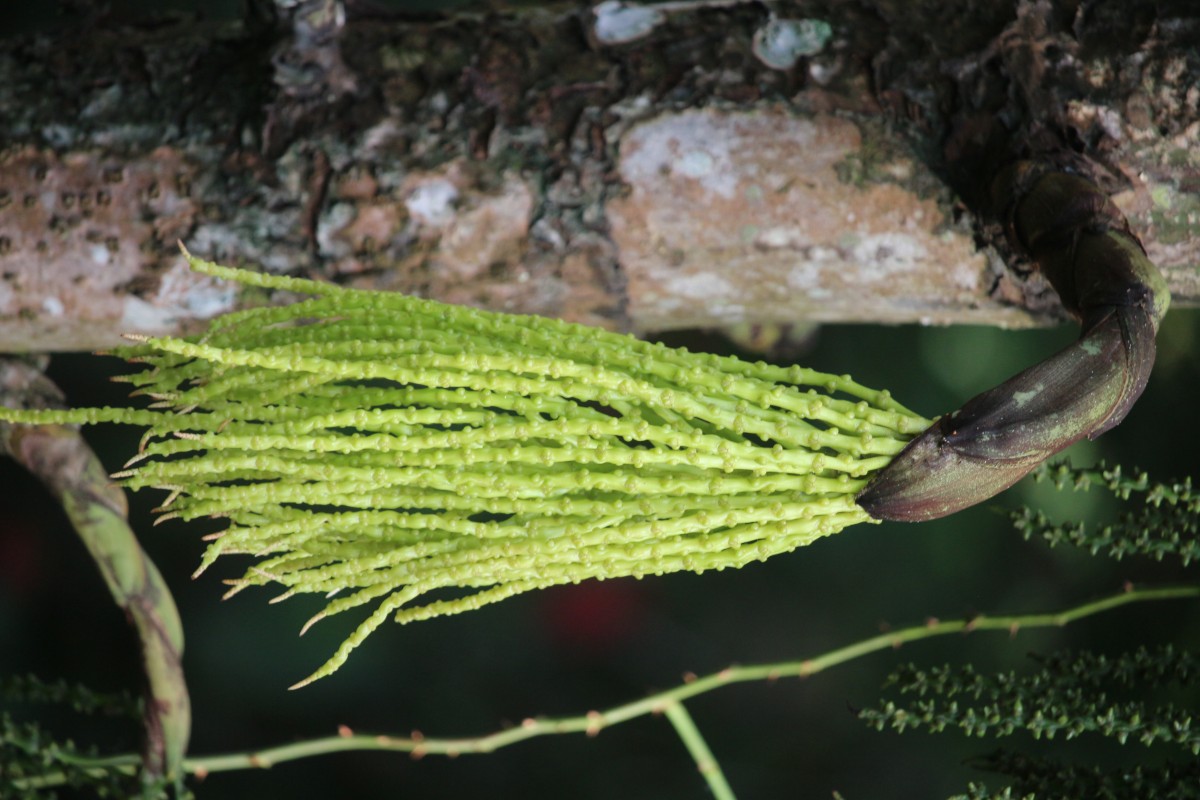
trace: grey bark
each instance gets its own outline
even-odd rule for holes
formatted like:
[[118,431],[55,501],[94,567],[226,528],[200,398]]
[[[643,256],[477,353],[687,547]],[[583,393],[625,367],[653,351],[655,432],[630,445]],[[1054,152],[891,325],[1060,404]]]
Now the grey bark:
[[[93,349],[113,345],[121,334],[188,331],[213,314],[263,299],[188,274],[175,243],[213,260],[634,331],[799,321],[968,322],[1016,326],[1054,322],[1062,312],[1042,279],[1008,257],[1000,227],[978,210],[992,160],[1017,157],[1050,139],[1100,171],[1183,306],[1200,300],[1200,85],[1199,24],[1183,4],[927,2],[770,2],[775,29],[762,4],[699,2],[613,17],[583,6],[401,17],[364,2],[313,1],[272,6],[253,1],[232,18],[84,19],[58,30],[0,39],[0,351]],[[831,38],[807,43],[793,66],[780,68],[777,23],[802,18],[829,23]]]

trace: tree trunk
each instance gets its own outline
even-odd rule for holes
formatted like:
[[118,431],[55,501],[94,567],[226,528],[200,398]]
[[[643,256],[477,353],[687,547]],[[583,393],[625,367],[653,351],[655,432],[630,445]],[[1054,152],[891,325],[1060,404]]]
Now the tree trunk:
[[997,164],[1054,150],[1068,153],[1111,191],[1182,306],[1200,301],[1200,21],[1180,4],[1119,0],[1061,4],[875,0],[770,4],[708,1],[401,16],[362,0],[251,1],[232,18],[81,16],[77,23],[0,42],[0,352],[93,349],[113,345],[121,332],[186,332],[211,315],[262,300],[189,274],[175,245],[180,239],[200,257],[516,312],[544,314],[634,332],[807,320],[1035,325],[1062,318],[1049,285],[1009,256],[1001,227],[983,211]]

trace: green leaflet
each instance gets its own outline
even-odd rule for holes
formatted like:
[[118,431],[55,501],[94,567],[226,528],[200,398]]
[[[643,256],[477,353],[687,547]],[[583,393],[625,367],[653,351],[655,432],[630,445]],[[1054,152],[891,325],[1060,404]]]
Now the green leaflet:
[[528,590],[584,580],[736,567],[799,547],[870,517],[854,503],[854,494],[930,421],[848,377],[693,353],[557,320],[492,313],[389,293],[369,292],[221,267],[188,256],[196,271],[254,286],[314,295],[293,305],[239,311],[220,318],[199,338],[152,338],[117,353],[147,367],[125,379],[155,401],[147,410],[101,408],[31,412],[0,409],[0,419],[26,423],[127,423],[148,427],[143,449],[118,476],[131,490],[149,486],[168,490],[164,518],[227,517],[231,525],[210,544],[200,570],[226,554],[250,554],[256,561],[231,589],[279,583],[287,595],[338,592],[313,621],[369,603],[376,607],[327,663],[297,687],[334,672],[358,644],[390,615],[400,623],[466,611]]

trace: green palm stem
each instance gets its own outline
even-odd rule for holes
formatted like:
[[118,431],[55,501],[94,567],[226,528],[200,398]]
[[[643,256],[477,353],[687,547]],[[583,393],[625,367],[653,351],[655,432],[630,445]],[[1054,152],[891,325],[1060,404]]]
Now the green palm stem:
[[[145,749],[141,760],[146,780],[182,779],[182,763],[190,732],[190,701],[182,670],[183,632],[174,598],[158,570],[140,546],[127,521],[127,507],[124,492],[110,480],[98,459],[75,428],[57,424],[20,425],[0,421],[0,453],[9,455],[38,477],[61,503],[71,523],[89,551],[113,597],[138,632],[147,684],[144,702]],[[0,360],[0,400],[6,406],[30,406],[37,409],[62,405],[62,394],[34,365],[14,359]]]

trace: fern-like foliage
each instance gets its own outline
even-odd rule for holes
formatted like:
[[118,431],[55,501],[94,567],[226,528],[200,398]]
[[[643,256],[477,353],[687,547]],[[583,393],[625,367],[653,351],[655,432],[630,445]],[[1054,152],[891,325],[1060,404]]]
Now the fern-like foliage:
[[1054,522],[1043,512],[1026,507],[1012,514],[1013,525],[1028,539],[1041,539],[1053,546],[1065,543],[1117,559],[1135,555],[1148,555],[1160,560],[1168,557],[1179,558],[1185,566],[1200,557],[1200,492],[1194,489],[1190,478],[1174,483],[1155,482],[1144,472],[1125,473],[1119,465],[1108,468],[1102,461],[1097,467],[1088,469],[1074,468],[1067,462],[1042,466],[1032,473],[1037,481],[1053,481],[1059,490],[1085,491],[1094,488],[1109,492],[1124,501],[1135,498],[1139,501],[1116,521],[1098,528],[1090,528],[1082,522]]
[[110,798],[142,798],[148,800],[167,797],[169,788],[165,782],[145,782],[136,774],[137,760],[132,760],[127,771],[94,768],[92,764],[100,755],[96,746],[79,744],[50,730],[40,722],[26,720],[15,712],[23,705],[57,706],[83,716],[109,717],[129,722],[130,736],[135,736],[142,712],[140,701],[125,693],[100,693],[83,686],[60,681],[46,682],[35,676],[8,676],[0,680],[0,797],[16,800],[51,800],[65,791],[71,796]]
[[[1085,652],[1034,656],[1035,669],[985,674],[968,664],[926,668],[911,663],[895,669],[884,686],[898,695],[859,713],[862,719],[877,729],[942,731],[957,730],[970,736],[1002,738],[1024,732],[1039,740],[1093,736],[1176,749],[1178,755],[1131,767],[1069,763],[1046,755],[1032,756],[1005,749],[973,761],[973,765],[1005,776],[1010,784],[998,789],[976,782],[954,800],[1044,800],[1048,798],[1092,798],[1126,800],[1200,798],[1200,717],[1191,706],[1161,699],[1164,692],[1200,684],[1200,654],[1168,645],[1113,655]],[[1130,505],[1115,522],[1093,527],[1077,521],[1054,522],[1043,512],[1026,507],[1012,514],[1012,522],[1025,538],[1079,547],[1095,555],[1119,559],[1129,556],[1179,559],[1185,566],[1200,558],[1200,495],[1190,480],[1168,483],[1154,481],[1145,473],[1102,464],[1085,470],[1064,462],[1040,467],[1033,473],[1036,481],[1052,481],[1059,491],[1103,490]]]
[[[890,728],[899,731],[921,728],[936,732],[957,728],[968,735],[1005,737],[1024,730],[1036,739],[1072,738],[1091,733],[1119,741],[1175,745],[1193,756],[1200,753],[1200,725],[1193,723],[1194,710],[1171,702],[1153,703],[1135,695],[1149,690],[1185,687],[1200,682],[1200,659],[1195,652],[1167,646],[1111,656],[1089,652],[1063,653],[1035,659],[1039,668],[1025,674],[1012,671],[984,675],[969,664],[922,668],[913,664],[902,665],[890,675],[887,684],[901,696],[860,712],[860,717],[879,730]],[[996,791],[981,783],[973,783],[956,800],[1043,800],[1047,798],[1097,798],[1117,800],[1200,797],[1200,762],[1193,759],[1167,760],[1155,766],[1118,767],[1072,764],[1050,757],[1034,757],[1002,749],[973,762],[974,766],[1005,775],[1012,783]]]
[[1142,649],[1112,657],[1094,653],[1061,653],[1039,660],[1041,668],[1029,673],[1005,672],[983,675],[970,664],[923,668],[911,663],[901,666],[890,675],[886,686],[897,690],[901,699],[861,711],[860,717],[880,730],[889,727],[899,731],[924,727],[936,732],[955,727],[970,736],[1007,736],[1023,729],[1036,739],[1063,736],[1068,739],[1092,732],[1120,741],[1136,740],[1148,745],[1164,742],[1180,745],[1193,754],[1200,754],[1200,724],[1193,724],[1193,711],[1171,703],[1154,704],[1141,699],[1123,699],[1123,695],[1138,689],[1194,684],[1199,674],[1196,654],[1167,646],[1153,650]]
[[1031,800],[1035,798],[1087,798],[1091,800],[1193,800],[1200,797],[1200,762],[1193,760],[1170,760],[1154,765],[1139,765],[1128,767],[1106,767],[1091,765],[1065,764],[1055,759],[1037,758],[1007,750],[1000,750],[972,762],[975,767],[1007,776],[1014,784],[993,792],[983,783],[972,783],[964,794],[951,800]]
[[142,712],[141,701],[126,692],[112,693],[98,692],[80,684],[73,684],[63,680],[48,682],[33,674],[24,675],[0,676],[0,698],[6,703],[39,703],[65,706],[79,714],[139,718]]

